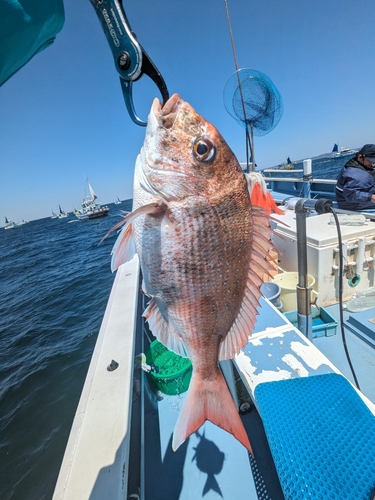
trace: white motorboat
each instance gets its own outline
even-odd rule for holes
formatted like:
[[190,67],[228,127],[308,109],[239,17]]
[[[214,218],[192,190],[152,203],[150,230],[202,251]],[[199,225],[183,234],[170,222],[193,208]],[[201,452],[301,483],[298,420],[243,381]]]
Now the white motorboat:
[[92,219],[107,216],[109,211],[109,206],[103,206],[96,201],[98,198],[91,185],[87,178],[88,189],[90,194],[85,197],[82,202],[81,209],[74,212],[77,218],[81,220]]

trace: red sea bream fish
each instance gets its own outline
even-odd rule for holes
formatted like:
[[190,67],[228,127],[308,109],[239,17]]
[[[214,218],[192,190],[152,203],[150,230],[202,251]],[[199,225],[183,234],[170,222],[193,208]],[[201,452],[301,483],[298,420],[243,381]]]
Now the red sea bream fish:
[[218,361],[233,358],[248,342],[255,320],[263,275],[271,268],[266,258],[271,247],[269,220],[264,211],[251,205],[246,179],[235,156],[215,127],[203,118],[175,93],[162,108],[158,99],[154,100],[149,117],[144,144],[136,162],[134,184],[133,211],[123,219],[125,224],[112,252],[112,270],[116,269],[138,252],[143,276],[143,291],[151,300],[144,314],[154,335],[172,351],[189,357],[194,367],[189,389],[174,430],[172,446],[175,450],[208,419],[212,422],[232,434],[251,452],[251,446],[240,417],[218,365]]

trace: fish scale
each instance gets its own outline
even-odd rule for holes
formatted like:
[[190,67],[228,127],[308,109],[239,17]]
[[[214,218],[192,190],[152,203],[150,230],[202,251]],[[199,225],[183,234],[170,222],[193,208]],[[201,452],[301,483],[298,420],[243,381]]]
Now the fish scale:
[[[154,281],[160,292],[160,283],[164,281],[168,284],[163,294],[164,302],[169,303],[172,295],[172,302],[181,301],[184,307],[179,308],[177,315],[186,319],[183,329],[190,327],[197,321],[196,329],[197,335],[204,334],[205,329],[201,319],[208,320],[209,316],[203,310],[201,316],[197,317],[197,312],[203,307],[197,301],[198,297],[205,298],[210,297],[215,303],[215,312],[220,305],[226,311],[231,312],[231,316],[238,306],[238,297],[243,295],[246,282],[246,273],[239,277],[235,270],[241,267],[234,254],[232,255],[230,247],[226,248],[222,238],[213,224],[207,224],[205,218],[198,216],[192,217],[189,209],[185,210],[181,207],[177,207],[176,213],[172,210],[173,217],[177,220],[172,229],[167,233],[158,227],[154,228],[155,234],[151,234],[149,238],[157,248],[163,242],[165,247],[173,249],[172,254],[178,257],[171,259],[167,258],[160,261],[153,252],[152,269],[148,267],[150,274],[154,277]],[[216,329],[219,325],[217,319],[223,318],[227,319],[225,326],[216,333],[222,337],[226,334],[234,319],[224,314],[220,314],[216,319]],[[218,217],[214,208],[207,206],[206,211],[212,219]],[[146,285],[146,292],[153,296],[156,292],[152,285]],[[176,294],[176,290],[184,290],[180,297]]]

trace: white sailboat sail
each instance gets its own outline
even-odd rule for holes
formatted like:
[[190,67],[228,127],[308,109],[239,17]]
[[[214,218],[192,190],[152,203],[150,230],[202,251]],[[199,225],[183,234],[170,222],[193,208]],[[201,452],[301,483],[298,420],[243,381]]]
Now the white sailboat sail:
[[89,190],[90,192],[90,196],[91,194],[92,200],[98,199],[97,198],[97,196],[92,187],[89,181],[87,181]]
[[109,206],[103,206],[98,203],[98,198],[90,183],[88,178],[86,178],[87,185],[89,190],[89,195],[85,196],[82,202],[82,207],[80,210],[76,210],[74,212],[77,218],[81,220],[88,219],[92,219],[105,216],[109,213]]

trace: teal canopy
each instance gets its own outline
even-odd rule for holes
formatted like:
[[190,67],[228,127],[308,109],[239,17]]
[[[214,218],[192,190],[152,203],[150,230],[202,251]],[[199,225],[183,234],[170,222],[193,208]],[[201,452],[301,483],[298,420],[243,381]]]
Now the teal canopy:
[[64,12],[63,0],[0,0],[0,86],[22,67],[36,54],[52,44],[56,36],[61,30],[64,24],[65,17]]

